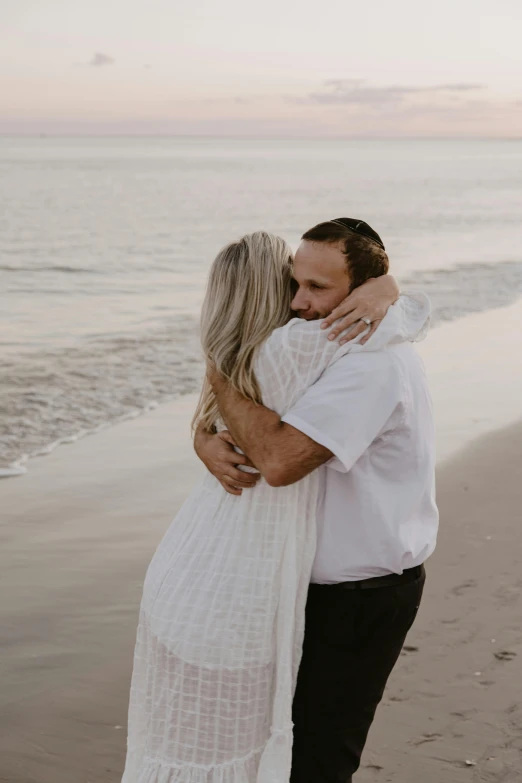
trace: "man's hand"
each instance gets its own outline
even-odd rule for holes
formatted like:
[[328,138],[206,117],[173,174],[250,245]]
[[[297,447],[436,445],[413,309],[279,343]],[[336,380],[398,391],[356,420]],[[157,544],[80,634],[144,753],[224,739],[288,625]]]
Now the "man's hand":
[[353,339],[366,330],[368,326],[361,318],[367,318],[371,323],[371,328],[367,335],[361,340],[361,344],[365,343],[377,329],[388,309],[398,299],[400,292],[398,285],[394,277],[390,275],[386,275],[371,279],[352,291],[350,295],[341,302],[323,322],[321,326],[324,330],[331,326],[335,321],[340,320],[329,333],[328,339],[333,340],[340,334],[353,325],[349,333],[342,336],[339,341],[341,345]]
[[211,434],[198,428],[194,440],[194,447],[198,456],[209,470],[221,484],[228,493],[238,496],[242,494],[242,490],[254,487],[260,477],[259,473],[251,473],[240,470],[239,465],[254,467],[247,457],[234,451],[236,444],[228,431],[224,431],[217,434]]

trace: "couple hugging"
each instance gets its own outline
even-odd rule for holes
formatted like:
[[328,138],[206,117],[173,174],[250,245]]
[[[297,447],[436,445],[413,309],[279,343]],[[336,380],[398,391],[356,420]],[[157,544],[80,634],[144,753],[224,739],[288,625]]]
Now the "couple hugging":
[[422,364],[411,343],[424,335],[429,322],[429,302],[423,294],[399,295],[380,236],[363,221],[343,217],[322,223],[305,233],[295,257],[283,239],[260,231],[227,245],[213,262],[202,312],[202,339],[208,370],[194,421],[196,451],[209,470],[169,527],[148,568],[140,610],[130,700],[125,783],[349,783],[358,767],[369,729],[386,684],[419,607],[425,579],[423,564],[435,548],[438,518],[434,497],[434,434],[431,401]]

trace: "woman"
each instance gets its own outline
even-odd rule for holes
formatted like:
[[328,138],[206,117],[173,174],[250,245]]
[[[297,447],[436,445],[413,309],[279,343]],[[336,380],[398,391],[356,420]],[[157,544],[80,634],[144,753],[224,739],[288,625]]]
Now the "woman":
[[[272,488],[263,480],[240,496],[229,495],[209,473],[187,499],[158,548],[147,571],[140,611],[129,711],[128,754],[122,783],[286,783],[290,774],[292,738],[291,706],[303,640],[305,603],[315,548],[315,510],[321,468],[290,487]],[[427,321],[429,309],[425,299],[401,298],[366,345],[353,341],[342,346],[329,340],[319,323],[290,319],[292,252],[283,240],[260,231],[222,249],[212,267],[202,313],[202,342],[207,360],[244,395],[284,414],[331,363],[353,350],[374,350],[388,343],[415,338]],[[205,383],[194,421],[208,428],[223,428],[211,388]]]

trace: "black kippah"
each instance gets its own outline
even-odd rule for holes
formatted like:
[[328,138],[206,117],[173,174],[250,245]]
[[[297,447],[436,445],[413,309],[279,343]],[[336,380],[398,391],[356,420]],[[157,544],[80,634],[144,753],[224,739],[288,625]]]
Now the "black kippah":
[[386,249],[380,236],[365,221],[351,218],[341,217],[342,218],[333,219],[329,222],[335,223],[347,228],[355,233],[365,237],[376,243],[384,250]]

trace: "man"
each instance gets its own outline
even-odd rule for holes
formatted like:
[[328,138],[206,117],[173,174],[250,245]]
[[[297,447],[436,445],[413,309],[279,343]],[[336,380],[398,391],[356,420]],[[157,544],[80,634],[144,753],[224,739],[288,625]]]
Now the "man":
[[[230,474],[240,461],[231,444],[236,443],[271,486],[292,484],[323,464],[321,497],[318,506],[318,546],[307,603],[305,640],[293,708],[294,736],[292,783],[349,783],[358,768],[367,735],[387,681],[418,610],[425,579],[423,563],[434,550],[439,518],[434,499],[434,432],[431,403],[422,364],[411,343],[402,343],[383,350],[351,354],[334,363],[282,419],[273,411],[245,399],[216,374],[210,376],[229,435],[222,437],[198,431],[195,444],[198,455],[229,491],[239,492],[249,484]],[[327,318],[326,326],[347,309],[342,303],[354,288],[388,272],[388,259],[381,238],[365,222],[343,218],[322,223],[304,234],[294,262],[295,295],[291,307],[303,319]],[[345,323],[338,322],[332,337],[336,337]],[[371,319],[362,315],[364,329]]]

